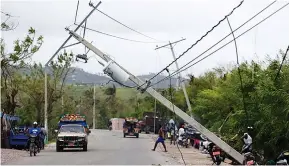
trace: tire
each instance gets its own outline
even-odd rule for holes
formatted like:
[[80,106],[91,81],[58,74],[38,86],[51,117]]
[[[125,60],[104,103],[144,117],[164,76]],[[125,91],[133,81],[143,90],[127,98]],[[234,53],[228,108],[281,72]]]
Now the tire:
[[126,135],[125,132],[123,136],[125,139]]
[[83,151],[87,151],[87,142],[83,147]]
[[137,133],[136,138],[139,138],[139,134],[138,135]]
[[221,164],[221,160],[220,156],[216,156],[215,160],[216,158],[216,165],[220,165]]
[[32,153],[33,154],[35,150],[34,149],[34,144],[32,142],[29,148],[30,153],[30,157],[32,157]]
[[38,147],[34,147],[34,156],[36,156],[37,151]]
[[56,144],[56,152],[60,152],[63,151],[63,147],[60,147],[60,146]]
[[40,153],[40,149],[41,151],[40,147],[36,146],[35,148],[36,148],[37,153]]
[[44,150],[44,141],[41,141],[41,150]]

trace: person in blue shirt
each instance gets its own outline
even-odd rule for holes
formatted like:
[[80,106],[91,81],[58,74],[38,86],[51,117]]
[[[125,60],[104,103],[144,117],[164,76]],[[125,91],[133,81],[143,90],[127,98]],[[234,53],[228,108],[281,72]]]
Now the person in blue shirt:
[[[37,122],[34,122],[33,125],[33,127],[28,130],[28,134],[31,135],[37,135],[36,140],[36,142],[35,142],[37,146],[37,147],[42,148],[40,145],[40,138],[39,136],[41,133],[42,132],[40,128],[38,128],[38,126]],[[27,148],[29,149],[30,143],[30,139],[29,139],[27,144]]]

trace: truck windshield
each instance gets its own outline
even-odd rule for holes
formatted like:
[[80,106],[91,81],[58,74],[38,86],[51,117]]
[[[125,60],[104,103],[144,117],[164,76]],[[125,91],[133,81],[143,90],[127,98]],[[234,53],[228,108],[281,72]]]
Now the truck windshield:
[[62,126],[59,131],[60,132],[72,132],[81,133],[85,133],[84,128],[81,126]]

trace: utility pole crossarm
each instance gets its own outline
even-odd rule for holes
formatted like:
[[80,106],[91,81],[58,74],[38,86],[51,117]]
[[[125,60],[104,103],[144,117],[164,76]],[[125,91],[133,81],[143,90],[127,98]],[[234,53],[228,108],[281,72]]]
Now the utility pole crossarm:
[[[49,66],[48,65],[52,60],[59,52],[60,50],[64,48],[66,43],[69,41],[72,36],[73,35],[69,35],[69,36],[65,41],[54,54],[47,62],[45,65],[45,66]],[[82,25],[82,24],[86,22],[86,21],[91,15],[98,7],[101,3],[101,1],[94,7],[93,8],[90,12],[83,20],[76,28],[74,31],[75,33]],[[76,44],[71,44],[73,45],[65,46],[68,47]],[[78,42],[77,44],[79,44]]]
[[173,44],[186,40],[185,38],[171,43],[169,42],[170,43],[159,47],[158,46],[154,49],[156,50],[170,45]]
[[79,35],[72,31],[67,28],[66,27],[67,32],[68,30],[71,36],[72,36],[88,48],[96,54],[101,58],[107,62],[111,60],[110,57],[105,54],[95,47],[89,42],[85,40]]
[[[150,87],[145,90],[153,97],[164,105],[181,118],[190,124],[194,127],[200,132],[204,135],[210,140],[223,150],[229,155],[233,157],[234,159],[240,163],[242,163],[244,158],[241,154],[227,144],[195,120],[185,113],[179,108],[174,105],[168,100],[152,88]],[[73,37],[87,47],[101,58],[107,62],[111,61],[105,56],[105,54],[98,49],[83,38],[74,32],[70,30],[69,31]],[[139,86],[143,85],[144,83],[145,82],[133,75],[128,71],[118,64],[116,63],[123,71],[130,75],[129,77],[131,81],[132,81]]]

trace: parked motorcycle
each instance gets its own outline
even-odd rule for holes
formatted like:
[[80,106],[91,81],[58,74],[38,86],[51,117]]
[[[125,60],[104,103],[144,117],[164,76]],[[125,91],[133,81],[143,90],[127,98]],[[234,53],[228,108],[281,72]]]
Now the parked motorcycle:
[[219,165],[220,165],[223,160],[224,162],[224,158],[222,157],[221,156],[221,149],[219,147],[215,146],[214,146],[212,150],[212,155],[213,159],[212,157],[214,164]]
[[276,161],[276,165],[289,165],[288,161],[289,163],[289,151],[285,151],[283,152],[277,157]]
[[190,139],[189,138],[189,137],[187,133],[185,133],[181,135],[182,138],[183,139],[178,141],[179,145],[183,146],[184,147],[188,148]]
[[213,143],[211,142],[210,142],[207,147],[207,149],[209,153],[209,155],[210,155],[213,162],[213,164],[220,165],[222,161],[223,163],[225,159],[225,154],[221,152],[223,151]]
[[244,159],[243,164],[246,165],[258,165],[252,152],[252,144],[246,144],[248,145],[244,145],[242,149],[242,154],[244,157]]

